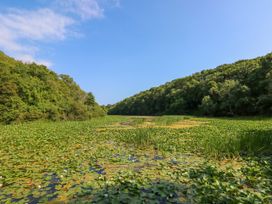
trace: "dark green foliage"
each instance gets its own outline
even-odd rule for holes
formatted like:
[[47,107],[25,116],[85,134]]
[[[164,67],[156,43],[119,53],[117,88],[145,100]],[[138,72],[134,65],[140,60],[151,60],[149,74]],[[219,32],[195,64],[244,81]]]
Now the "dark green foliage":
[[222,65],[215,69],[207,70],[195,74],[191,76],[175,80],[166,84],[140,93],[132,97],[126,99],[116,104],[109,109],[109,114],[136,115],[150,115],[173,114],[200,114],[218,116],[249,115],[256,115],[263,114],[272,115],[272,53],[265,56],[250,60],[244,60],[231,64]]
[[44,66],[34,64],[25,64],[10,58],[0,51],[0,122],[7,123],[23,121],[29,121],[38,119],[61,120],[79,120],[88,119],[94,116],[104,115],[104,111],[96,104],[94,97],[91,93],[88,94],[81,90],[79,86],[74,82],[72,78],[66,75],[58,75]]

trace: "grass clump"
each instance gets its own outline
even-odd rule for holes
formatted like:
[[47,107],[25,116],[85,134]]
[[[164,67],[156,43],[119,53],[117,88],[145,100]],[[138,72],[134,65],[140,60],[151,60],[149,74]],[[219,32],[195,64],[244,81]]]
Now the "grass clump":
[[145,148],[152,146],[154,146],[156,143],[156,132],[154,129],[150,128],[137,128],[139,129],[135,129],[122,131],[119,132],[118,140],[121,142],[132,145],[136,147],[140,147]]
[[246,156],[255,156],[272,155],[272,137],[271,120],[266,119],[257,121],[248,119],[237,120],[219,119],[211,119],[209,125],[205,127],[198,127],[191,130],[194,136],[194,142],[198,144],[198,149],[195,151],[199,151],[209,156],[219,158],[229,157]]
[[185,119],[184,118],[183,116],[160,116],[162,117],[157,117],[152,120],[154,121],[156,125],[161,126],[168,126],[178,122]]
[[241,153],[253,155],[253,156],[260,155],[272,155],[272,130],[253,130],[245,132],[238,136],[238,141],[240,145]]

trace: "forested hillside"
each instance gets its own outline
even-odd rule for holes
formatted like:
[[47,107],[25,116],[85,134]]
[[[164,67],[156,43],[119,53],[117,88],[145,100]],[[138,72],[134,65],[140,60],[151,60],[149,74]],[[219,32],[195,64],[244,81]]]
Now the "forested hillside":
[[9,57],[0,51],[0,123],[8,123],[22,121],[28,121],[40,119],[59,120],[79,120],[88,119],[92,117],[104,115],[104,112],[95,101],[94,96],[90,93],[86,93],[74,82],[72,78],[66,75],[58,75],[44,66],[35,64],[26,64]]
[[161,86],[142,92],[134,96],[128,98],[112,106],[108,114],[135,115],[150,115],[173,114],[199,114],[215,116],[251,115],[272,115],[272,52],[268,55],[249,60],[242,60],[232,64],[227,64],[220,66],[215,69],[207,70],[192,75],[187,77],[178,79]]

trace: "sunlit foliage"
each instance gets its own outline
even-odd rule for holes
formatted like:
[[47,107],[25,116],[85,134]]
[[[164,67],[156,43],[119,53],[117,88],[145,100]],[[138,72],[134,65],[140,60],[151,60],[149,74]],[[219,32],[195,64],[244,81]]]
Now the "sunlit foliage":
[[86,93],[74,82],[72,78],[66,75],[58,75],[44,66],[35,64],[26,64],[11,58],[0,52],[0,122],[7,123],[36,120],[38,119],[59,120],[79,120],[88,119],[95,116],[99,116],[104,114],[104,112],[95,101],[94,96],[90,93]]

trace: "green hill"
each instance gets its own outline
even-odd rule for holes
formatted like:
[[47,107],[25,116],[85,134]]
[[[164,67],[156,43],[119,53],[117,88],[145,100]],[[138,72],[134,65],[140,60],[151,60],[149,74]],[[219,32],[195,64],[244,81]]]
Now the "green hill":
[[7,56],[2,52],[0,52],[0,123],[7,123],[23,121],[28,121],[40,119],[57,120],[82,120],[92,118],[92,117],[104,115],[104,112],[95,101],[94,96],[90,93],[86,93],[74,82],[72,78],[66,75],[58,75],[44,66],[35,64],[28,64],[17,61]]
[[217,116],[248,115],[258,115],[262,114],[272,115],[272,53],[265,56],[249,60],[242,60],[232,64],[226,64],[210,70],[205,70],[187,77],[178,79],[165,84],[140,93],[126,99],[112,106],[108,114],[133,115],[150,115],[173,114],[199,114]]

